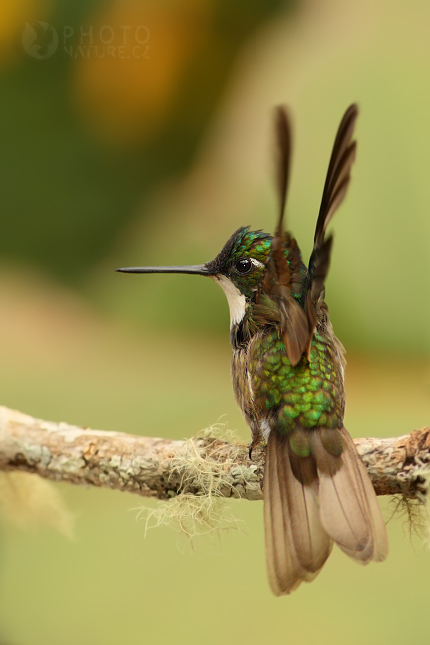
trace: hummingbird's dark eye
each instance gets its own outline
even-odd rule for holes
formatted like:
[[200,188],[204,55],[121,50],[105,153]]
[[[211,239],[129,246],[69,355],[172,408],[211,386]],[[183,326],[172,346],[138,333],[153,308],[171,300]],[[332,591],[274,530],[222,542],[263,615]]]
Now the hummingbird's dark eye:
[[242,258],[237,261],[234,266],[235,266],[236,271],[241,274],[246,274],[250,272],[253,267],[251,260],[246,258]]

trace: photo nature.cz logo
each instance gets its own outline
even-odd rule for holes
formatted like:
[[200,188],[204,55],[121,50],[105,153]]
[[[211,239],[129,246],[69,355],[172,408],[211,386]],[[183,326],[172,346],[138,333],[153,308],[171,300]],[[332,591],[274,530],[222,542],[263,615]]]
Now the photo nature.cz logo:
[[128,25],[120,25],[116,29],[110,25],[104,25],[96,30],[91,26],[86,27],[82,26],[75,28],[69,25],[64,25],[62,31],[56,29],[48,23],[43,21],[25,23],[22,31],[21,42],[24,52],[32,59],[42,61],[47,60],[57,52],[61,41],[63,54],[68,57],[74,59],[84,58],[89,59],[93,58],[136,59],[149,59],[149,43],[150,33],[148,27],[140,25],[134,28]]

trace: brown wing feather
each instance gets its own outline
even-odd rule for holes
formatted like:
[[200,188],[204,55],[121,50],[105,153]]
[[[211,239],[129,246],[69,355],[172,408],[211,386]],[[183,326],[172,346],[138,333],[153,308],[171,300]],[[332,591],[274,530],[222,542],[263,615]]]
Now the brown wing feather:
[[358,114],[358,107],[354,103],[346,111],[339,126],[333,147],[328,169],[321,202],[319,214],[317,221],[314,240],[317,247],[323,240],[326,228],[337,207],[339,206],[345,195],[349,180],[350,170],[355,157],[356,143],[351,141],[353,134],[355,124]]
[[309,326],[306,314],[299,303],[290,296],[287,301],[284,301],[281,309],[283,313],[282,340],[283,340],[288,358],[292,366],[296,366],[299,362],[305,349],[310,343],[311,339],[309,335]]
[[308,325],[309,344],[307,348],[309,354],[311,341],[318,322],[318,303],[320,296],[324,291],[324,287],[325,279],[328,273],[333,237],[330,235],[312,255],[309,265],[309,271],[308,278],[309,284],[306,296],[305,305],[305,309]]
[[279,217],[276,235],[280,237],[283,232],[283,221],[289,180],[292,140],[290,122],[287,110],[285,106],[278,106],[276,109],[275,124],[278,158],[277,163],[278,183],[279,207]]
[[[304,464],[296,463],[293,471],[286,439],[275,430],[269,434],[266,455],[264,482],[264,517],[266,540],[266,556],[269,581],[273,592],[277,595],[289,594],[303,581],[309,582],[315,578],[331,551],[332,542],[323,528],[319,517],[318,496],[318,485],[316,475],[315,464],[306,463],[307,459],[302,460]],[[299,481],[294,472],[302,477],[303,481]]]
[[365,564],[373,560],[382,561],[388,553],[388,540],[385,526],[375,493],[366,470],[346,429],[342,428],[339,432],[343,443],[343,450],[340,456],[332,455],[324,446],[321,439],[322,433],[317,431],[311,434],[312,452],[316,460],[319,480],[319,493],[321,521],[325,530],[344,552],[355,560]]
[[[275,123],[278,154],[278,173],[279,215],[277,227],[271,245],[271,249],[262,284],[261,293],[270,298],[277,304],[280,314],[280,335],[284,342],[288,358],[293,366],[298,364],[305,349],[309,342],[308,324],[305,312],[296,300],[291,296],[292,292],[297,293],[301,285],[301,260],[300,253],[296,240],[283,231],[284,216],[289,177],[291,148],[291,129],[288,115],[285,107],[279,105],[277,109]],[[285,254],[288,248],[288,262]]]
[[271,298],[277,305],[280,316],[280,334],[283,340],[289,360],[293,366],[297,365],[309,341],[308,323],[305,311],[297,301],[291,296],[292,284],[296,284],[300,280],[299,271],[299,262],[294,255],[300,255],[295,240],[291,240],[286,233],[284,238],[287,240],[289,256],[291,251],[291,259],[289,265],[285,256],[285,243],[283,238],[273,237],[270,254],[262,284],[262,298]]
[[318,301],[324,290],[324,283],[329,269],[332,238],[324,239],[326,228],[336,210],[342,202],[346,194],[350,180],[350,171],[356,155],[356,142],[351,140],[353,135],[355,123],[358,115],[358,108],[354,103],[345,112],[338,129],[330,159],[314,236],[314,245],[309,263],[305,302],[304,306],[308,320],[309,334],[311,339],[316,326],[318,317]]

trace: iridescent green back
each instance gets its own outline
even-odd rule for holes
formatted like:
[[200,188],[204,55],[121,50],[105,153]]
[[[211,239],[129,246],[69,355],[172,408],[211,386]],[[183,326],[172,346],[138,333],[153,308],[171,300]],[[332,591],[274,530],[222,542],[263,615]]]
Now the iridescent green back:
[[256,367],[252,371],[252,387],[256,404],[261,410],[266,410],[273,423],[282,434],[288,434],[298,426],[309,429],[321,427],[328,428],[341,428],[343,424],[342,396],[343,384],[335,362],[334,349],[329,341],[316,332],[311,343],[310,362],[305,355],[295,367],[291,365],[285,351],[283,341],[279,339],[278,332],[275,330],[263,336],[251,349],[250,363]]

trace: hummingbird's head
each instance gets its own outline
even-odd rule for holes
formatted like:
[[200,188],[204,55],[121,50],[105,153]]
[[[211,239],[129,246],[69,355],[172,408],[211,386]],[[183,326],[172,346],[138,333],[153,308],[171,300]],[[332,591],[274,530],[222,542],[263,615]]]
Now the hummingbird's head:
[[254,299],[263,276],[266,262],[270,251],[272,236],[261,231],[250,231],[248,227],[241,227],[229,239],[215,259],[203,265],[151,267],[133,267],[117,269],[117,271],[132,273],[182,273],[200,275],[210,277],[220,285],[225,293],[229,304],[231,324],[233,326],[241,322],[245,315],[247,306]]
[[253,301],[264,274],[265,266],[270,250],[272,236],[261,231],[250,231],[248,227],[241,227],[234,233],[214,260],[204,265],[211,278],[218,283],[226,294],[230,310],[231,326],[240,323],[245,315],[247,304]]

